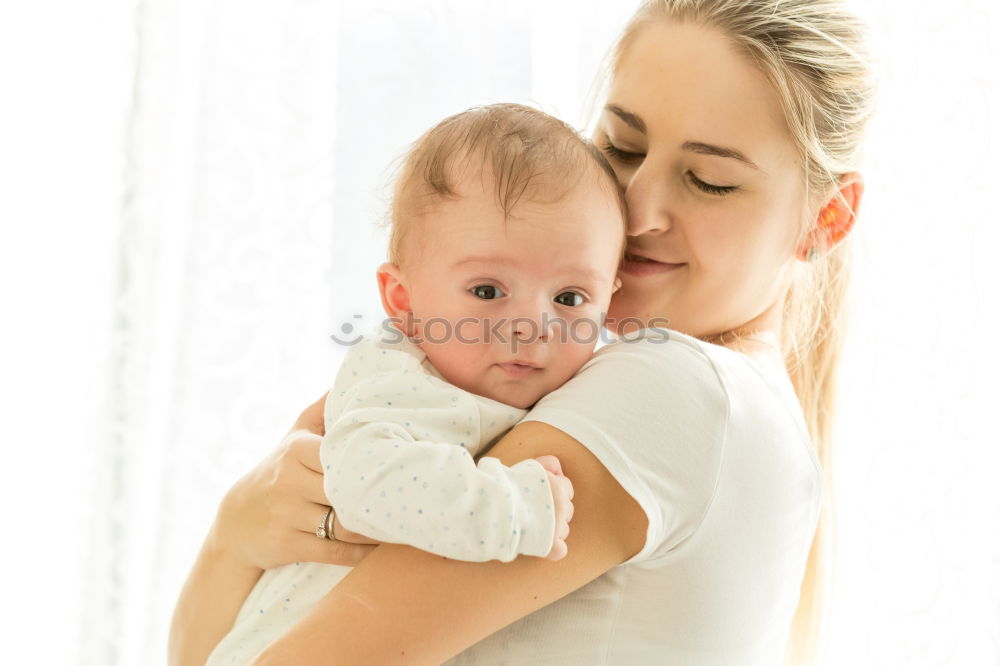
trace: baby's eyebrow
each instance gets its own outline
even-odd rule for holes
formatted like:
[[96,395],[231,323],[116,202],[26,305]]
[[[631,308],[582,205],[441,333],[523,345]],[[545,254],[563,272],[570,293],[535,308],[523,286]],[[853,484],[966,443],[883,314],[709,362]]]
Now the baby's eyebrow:
[[451,266],[455,267],[470,263],[504,264],[515,264],[515,261],[509,257],[497,255],[498,256],[473,256],[464,258],[457,261]]
[[518,266],[518,262],[511,257],[499,255],[494,256],[481,255],[462,258],[451,265],[452,270],[464,268],[471,266],[493,268],[503,268],[509,270],[517,270]]
[[[592,268],[575,266],[566,270],[565,273],[568,279],[584,282],[591,281],[598,283],[606,282],[608,278],[602,272]],[[475,256],[464,258],[452,264],[452,269],[469,263],[511,266],[516,268],[519,264],[515,259],[509,257],[497,255],[498,256]]]

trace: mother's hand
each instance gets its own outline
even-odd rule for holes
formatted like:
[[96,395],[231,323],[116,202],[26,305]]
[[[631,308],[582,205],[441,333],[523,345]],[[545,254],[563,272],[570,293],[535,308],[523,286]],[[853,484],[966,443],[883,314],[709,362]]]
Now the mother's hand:
[[[221,503],[213,530],[212,538],[216,547],[259,569],[268,569],[293,562],[308,561],[354,566],[370,553],[374,546],[317,538],[316,531],[329,507],[324,493],[320,451],[323,429],[323,414],[324,396],[305,410],[276,449],[229,490]],[[352,537],[338,528],[335,534],[343,540]]]

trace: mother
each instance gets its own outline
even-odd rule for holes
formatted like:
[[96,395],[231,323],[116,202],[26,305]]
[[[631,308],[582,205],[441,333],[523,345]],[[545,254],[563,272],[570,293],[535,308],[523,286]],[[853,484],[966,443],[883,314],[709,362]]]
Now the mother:
[[366,546],[320,540],[313,533],[324,505],[318,451],[322,422],[321,401],[306,410],[279,449],[229,491],[178,603],[171,631],[171,662],[200,664],[225,632],[263,568],[308,560],[358,565],[306,618],[260,656],[259,663],[439,663],[454,656],[454,664],[769,664],[810,662],[821,622],[824,544],[817,529],[828,462],[833,385],[843,326],[842,303],[847,274],[847,238],[863,192],[856,165],[872,94],[859,23],[834,0],[660,0],[643,3],[614,50],[609,89],[595,135],[625,187],[630,208],[628,253],[610,318],[668,319],[673,330],[605,348],[568,384],[542,400],[490,453],[508,464],[545,454],[557,454],[577,493],[568,557],[556,563],[525,557],[508,564],[453,562],[401,545]]

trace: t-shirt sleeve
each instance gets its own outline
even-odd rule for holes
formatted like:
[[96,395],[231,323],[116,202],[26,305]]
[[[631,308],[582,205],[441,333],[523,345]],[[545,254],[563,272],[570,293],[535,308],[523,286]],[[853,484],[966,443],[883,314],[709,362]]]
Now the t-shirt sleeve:
[[592,452],[644,511],[649,521],[645,546],[626,563],[638,563],[664,554],[688,539],[699,526],[713,498],[719,474],[729,417],[729,400],[711,359],[694,339],[665,330],[647,329],[642,335],[613,343],[603,348],[566,384],[543,398],[524,420],[543,422],[564,431]]

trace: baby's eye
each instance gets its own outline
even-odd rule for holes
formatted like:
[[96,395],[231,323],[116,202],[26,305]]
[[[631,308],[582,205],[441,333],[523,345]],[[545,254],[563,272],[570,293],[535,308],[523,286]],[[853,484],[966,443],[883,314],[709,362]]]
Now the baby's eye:
[[571,291],[567,291],[561,293],[554,298],[555,302],[562,305],[572,307],[578,306],[583,304],[584,300],[583,296],[576,292]]
[[485,300],[498,299],[505,295],[498,287],[491,285],[479,285],[472,288],[470,291],[475,297]]

